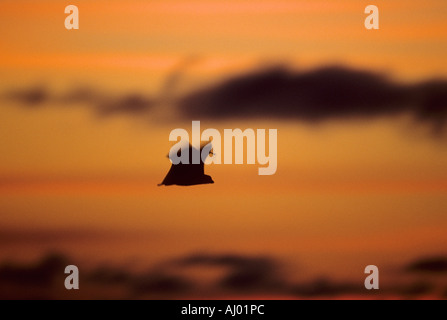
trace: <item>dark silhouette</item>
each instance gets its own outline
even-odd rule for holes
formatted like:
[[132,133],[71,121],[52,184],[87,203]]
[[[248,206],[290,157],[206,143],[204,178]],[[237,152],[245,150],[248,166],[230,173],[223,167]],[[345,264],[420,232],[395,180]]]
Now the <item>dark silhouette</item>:
[[[177,164],[172,164],[170,169],[163,181],[160,185],[175,185],[188,186],[202,184],[210,184],[214,183],[210,175],[205,175],[204,170],[204,163],[200,157],[200,164],[192,164],[192,156],[193,152],[197,152],[197,149],[189,145],[189,164],[185,164],[181,163]],[[211,154],[211,146],[201,146],[200,149],[200,153],[201,155],[204,148],[209,148],[209,154]],[[176,155],[181,156],[181,150],[180,149]]]
[[61,273],[61,269],[63,277],[63,271],[66,265],[68,265],[67,258],[58,254],[50,254],[35,264],[28,265],[24,265],[12,263],[2,263],[0,266],[0,288],[6,284],[34,286],[50,286]]
[[100,117],[116,115],[126,115],[138,117],[149,116],[157,108],[167,104],[172,105],[181,117],[187,120],[203,119],[259,118],[296,120],[302,122],[313,124],[328,120],[349,119],[368,119],[405,114],[411,115],[418,123],[429,125],[433,133],[441,136],[447,132],[447,78],[430,78],[412,83],[395,80],[385,73],[379,73],[372,70],[362,70],[339,66],[324,66],[311,70],[294,70],[282,65],[251,71],[237,75],[210,86],[203,87],[182,95],[177,92],[177,88],[181,82],[187,68],[201,59],[196,57],[188,57],[177,66],[167,78],[158,95],[151,95],[135,92],[128,92],[120,95],[109,92],[102,92],[86,86],[60,94],[42,85],[12,89],[0,93],[0,101],[13,101],[24,107],[34,108],[54,104],[64,107],[74,104],[80,104],[88,106]]
[[324,67],[308,71],[296,71],[280,66],[255,71],[233,77],[218,84],[203,88],[188,94],[179,100],[179,110],[185,119],[260,118],[295,119],[310,123],[334,119],[362,118],[366,119],[403,114],[409,114],[422,123],[430,124],[434,133],[444,133],[447,128],[447,79],[430,79],[422,82],[408,83],[394,81],[384,74],[335,66]]
[[411,272],[438,273],[447,273],[447,256],[442,256],[434,257],[422,258],[415,261],[410,264],[406,267],[406,270]]

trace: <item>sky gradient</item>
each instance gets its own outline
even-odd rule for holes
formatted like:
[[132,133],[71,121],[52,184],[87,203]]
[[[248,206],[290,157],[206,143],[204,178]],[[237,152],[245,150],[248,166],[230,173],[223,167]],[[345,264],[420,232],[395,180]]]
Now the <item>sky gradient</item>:
[[[0,281],[21,293],[20,286],[5,281],[2,260],[31,265],[54,251],[92,271],[102,263],[134,275],[151,265],[150,281],[162,278],[156,266],[164,261],[174,272],[198,268],[200,272],[181,276],[207,283],[219,276],[214,267],[246,271],[256,257],[268,257],[260,262],[270,269],[270,259],[281,264],[282,285],[273,285],[261,276],[249,292],[225,285],[160,293],[152,286],[149,293],[134,286],[134,276],[117,285],[115,296],[93,281],[80,297],[126,297],[128,289],[138,297],[327,297],[372,297],[362,289],[365,265],[374,264],[383,269],[384,297],[441,297],[446,288],[445,273],[415,275],[402,272],[411,261],[446,255],[447,232],[447,148],[444,131],[434,133],[430,122],[420,121],[404,107],[397,113],[382,112],[374,115],[329,117],[314,122],[300,116],[286,117],[270,116],[281,108],[270,99],[265,108],[271,113],[241,117],[233,105],[219,107],[216,114],[198,113],[202,128],[278,128],[278,170],[274,176],[257,176],[258,165],[212,165],[205,168],[216,184],[192,187],[157,187],[168,170],[169,132],[176,128],[192,129],[189,114],[182,116],[184,98],[194,94],[218,92],[227,83],[279,66],[297,77],[330,66],[384,76],[393,88],[425,88],[426,83],[437,84],[423,93],[436,102],[440,116],[445,114],[445,83],[447,76],[447,4],[444,0],[374,1],[380,10],[380,30],[369,31],[364,28],[364,8],[371,3],[358,1],[155,1],[79,0],[80,29],[69,31],[64,28],[64,1],[0,1],[0,220]],[[295,288],[292,283],[301,283],[301,289],[321,276],[344,285],[313,295]],[[430,290],[412,291],[405,286],[422,282],[430,283]],[[44,293],[51,298],[68,296],[58,290]],[[314,106],[317,114],[325,113],[325,106]],[[186,258],[194,254],[205,254],[191,262]],[[224,254],[236,255],[239,259],[220,259]],[[357,93],[347,88],[344,96]]]

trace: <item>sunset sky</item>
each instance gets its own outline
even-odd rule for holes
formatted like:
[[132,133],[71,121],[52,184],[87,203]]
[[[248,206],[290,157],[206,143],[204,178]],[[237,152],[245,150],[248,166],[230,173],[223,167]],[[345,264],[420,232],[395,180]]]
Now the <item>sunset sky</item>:
[[[436,92],[435,100],[445,104],[447,69],[447,2],[443,0],[306,1],[172,0],[156,1],[82,0],[71,2],[56,0],[1,0],[0,13],[0,262],[32,263],[55,251],[88,268],[105,263],[137,269],[197,253],[213,255],[230,254],[245,257],[267,256],[285,265],[282,271],[288,281],[302,281],[320,277],[363,284],[365,265],[378,265],[386,285],[394,284],[393,279],[408,279],[398,269],[415,260],[447,254],[447,183],[446,104],[441,105],[439,118],[425,118],[404,104],[393,112],[380,110],[371,115],[369,111],[335,114],[323,108],[328,115],[311,121],[300,113],[283,114],[279,106],[270,104],[271,113],[239,117],[230,104],[220,116],[201,111],[201,128],[251,128],[278,129],[278,170],[274,176],[258,176],[258,165],[209,165],[204,169],[215,181],[214,185],[157,187],[171,166],[166,156],[172,144],[168,139],[170,131],[176,128],[192,129],[185,98],[196,92],[198,97],[218,96],[222,84],[248,76],[278,67],[288,71],[285,82],[310,77],[329,65],[346,70],[364,70],[366,76],[378,74],[389,92]],[[64,8],[71,3],[80,7],[80,30],[66,30]],[[366,30],[364,8],[373,3],[380,9],[380,30]],[[244,293],[216,291],[215,296],[239,297]],[[185,292],[185,297],[207,295],[203,293]],[[267,290],[258,296],[276,297]],[[433,130],[439,123],[442,132]],[[399,292],[385,293],[395,297]]]

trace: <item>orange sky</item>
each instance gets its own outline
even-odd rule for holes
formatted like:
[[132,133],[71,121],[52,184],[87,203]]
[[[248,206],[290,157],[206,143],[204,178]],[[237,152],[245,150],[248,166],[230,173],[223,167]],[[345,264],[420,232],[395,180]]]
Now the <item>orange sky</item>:
[[[314,126],[285,121],[263,120],[204,122],[202,128],[278,128],[278,173],[268,177],[257,177],[257,166],[212,166],[206,169],[216,182],[214,186],[157,188],[170,166],[165,156],[169,149],[168,132],[177,127],[190,128],[190,123],[171,119],[167,111],[162,121],[121,116],[98,120],[89,109],[78,106],[64,110],[56,104],[30,110],[2,100],[0,112],[0,218],[6,230],[92,230],[100,235],[119,234],[113,247],[100,240],[79,247],[74,243],[44,244],[20,242],[1,247],[3,255],[25,259],[22,252],[34,254],[56,248],[84,258],[107,257],[118,259],[141,255],[150,248],[150,259],[198,250],[272,253],[296,262],[303,258],[308,269],[321,274],[340,267],[338,274],[348,275],[365,263],[385,263],[445,249],[446,234],[447,150],[444,141],[432,138],[423,127],[406,118],[383,118],[370,121],[340,121]],[[335,63],[385,72],[404,81],[447,76],[447,2],[443,0],[373,0],[380,10],[380,31],[368,31],[363,27],[364,9],[370,2],[346,0],[338,1],[178,1],[155,1],[77,0],[80,12],[80,30],[68,31],[64,29],[64,1],[2,0],[0,4],[0,87],[2,91],[41,84],[60,92],[83,84],[111,92],[137,91],[157,95],[166,78],[185,58],[197,56],[199,60],[184,70],[179,90],[183,92],[259,66],[275,63],[286,63],[294,68],[307,68]]]
[[2,29],[1,47],[7,48],[1,52],[1,64],[3,68],[25,69],[29,72],[56,69],[61,71],[76,69],[77,73],[83,73],[107,67],[116,68],[146,69],[151,73],[169,66],[169,60],[192,54],[203,56],[207,59],[224,58],[232,62],[248,57],[254,59],[271,59],[284,58],[303,65],[339,62],[394,71],[399,76],[443,75],[447,72],[443,59],[447,51],[447,27],[445,23],[446,3],[441,0],[420,1],[374,1],[381,11],[380,21],[381,31],[369,32],[363,26],[365,3],[347,0],[343,1],[202,1],[79,1],[81,28],[75,32],[69,32],[63,28],[64,15],[64,4],[58,1],[2,1],[0,14]]

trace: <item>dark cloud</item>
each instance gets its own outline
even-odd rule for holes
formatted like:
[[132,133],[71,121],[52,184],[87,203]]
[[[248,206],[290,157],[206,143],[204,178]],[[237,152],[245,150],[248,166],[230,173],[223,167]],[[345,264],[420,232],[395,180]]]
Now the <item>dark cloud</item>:
[[86,278],[86,281],[98,285],[118,285],[125,286],[132,296],[138,297],[144,295],[160,296],[164,295],[168,296],[187,292],[192,290],[194,286],[192,282],[188,279],[179,275],[174,275],[157,268],[148,271],[141,274],[134,273],[124,268],[105,266],[101,266],[89,273]]
[[42,105],[48,102],[52,98],[50,94],[46,88],[42,86],[35,86],[31,87],[12,90],[4,94],[4,98],[8,100],[15,101],[27,107],[34,107]]
[[132,92],[117,94],[110,92],[103,92],[90,87],[78,87],[68,92],[62,93],[57,93],[42,85],[27,87],[19,89],[9,90],[2,95],[2,98],[11,101],[16,102],[25,107],[40,107],[51,103],[56,104],[61,107],[70,106],[76,104],[81,104],[92,108],[98,116],[108,116],[118,114],[125,114],[137,116],[145,115],[151,111],[155,105],[173,102],[176,98],[176,92],[188,68],[203,59],[198,56],[188,56],[178,62],[167,76],[160,89],[158,94],[153,97],[142,93]]
[[431,257],[419,259],[410,263],[410,264],[406,266],[405,270],[410,272],[431,273],[447,273],[447,257]]
[[247,257],[236,255],[214,255],[196,254],[178,261],[179,265],[190,266],[224,267],[228,268],[227,273],[218,281],[218,285],[223,289],[227,290],[246,291],[268,291],[285,288],[285,283],[279,269],[279,264],[273,259],[269,257]]
[[91,272],[86,276],[86,280],[93,283],[106,285],[127,284],[131,283],[133,276],[129,271],[121,268],[112,267],[108,266],[100,266]]
[[[350,296],[361,298],[401,297],[412,298],[445,294],[444,283],[437,283],[435,279],[421,279],[417,277],[401,281],[381,283],[381,289],[368,291],[364,288],[362,278],[359,282],[335,281],[334,279],[321,277],[298,281],[293,281],[291,275],[285,272],[281,261],[269,256],[257,256],[226,254],[193,254],[159,263],[142,272],[132,271],[129,266],[120,266],[104,264],[94,268],[87,268],[62,255],[56,254],[49,254],[36,263],[24,264],[7,262],[0,265],[0,299],[71,299],[75,298],[138,299],[146,298],[163,299],[205,297],[227,297],[245,295],[267,295],[273,297],[322,298]],[[68,291],[63,287],[65,265],[74,264],[79,266],[81,291]],[[198,268],[197,271],[210,270],[215,268],[222,269],[224,273],[217,273],[214,279],[206,278],[203,284],[190,274],[191,268]]]
[[113,100],[111,99],[98,102],[98,107],[97,112],[102,116],[106,116],[119,113],[124,114],[143,115],[150,111],[154,105],[154,101],[152,99],[136,94],[130,94],[125,96],[117,98]]
[[172,275],[156,272],[158,273],[149,273],[142,276],[136,277],[132,285],[132,292],[138,296],[142,295],[171,296],[181,294],[192,293],[194,286],[193,282],[185,277],[176,275]]
[[345,283],[336,283],[326,278],[319,278],[307,283],[302,283],[294,285],[290,288],[290,292],[294,295],[304,297],[332,296],[337,296],[347,294],[359,294],[364,293],[365,288],[363,287],[363,283],[359,284]]
[[407,285],[405,284],[394,288],[392,291],[397,294],[408,297],[415,297],[424,295],[429,294],[433,292],[435,288],[434,285],[428,282],[423,281],[419,281]]
[[28,107],[37,107],[52,103],[62,106],[80,104],[91,107],[99,117],[120,114],[126,114],[138,117],[148,114],[156,106],[173,103],[177,105],[179,116],[193,120],[207,118],[213,119],[238,118],[267,118],[290,119],[312,123],[333,119],[364,118],[409,114],[417,121],[429,124],[435,133],[443,133],[447,122],[447,79],[435,79],[413,83],[407,83],[394,81],[385,75],[369,71],[356,70],[345,67],[324,67],[308,71],[295,71],[282,66],[254,71],[231,78],[216,85],[200,89],[179,98],[177,90],[188,67],[201,60],[197,57],[189,57],[180,62],[166,78],[158,93],[153,96],[135,92],[116,94],[112,92],[101,92],[90,87],[79,88],[60,94],[42,86],[36,86],[8,91],[2,97]]
[[440,130],[445,126],[447,118],[447,80],[435,80],[413,84],[398,83],[383,75],[368,71],[362,71],[341,67],[326,67],[309,71],[293,71],[283,67],[276,67],[237,76],[212,87],[199,90],[186,96],[179,101],[179,108],[184,117],[199,119],[204,117],[213,119],[250,117],[295,119],[308,122],[314,122],[332,119],[357,117],[364,118],[410,113],[418,120],[430,123],[435,130]]
[[37,263],[36,264],[24,265],[9,262],[3,263],[0,267],[0,285],[8,284],[32,286],[39,286],[46,287],[51,286],[57,275],[63,275],[65,267],[68,265],[67,260],[64,256],[56,254],[50,254]]
[[2,96],[7,100],[15,102],[23,106],[31,108],[41,107],[48,104],[55,104],[60,107],[67,107],[79,104],[90,108],[99,116],[108,116],[118,114],[126,114],[138,116],[146,114],[152,109],[156,101],[152,98],[139,93],[113,94],[108,94],[88,88],[76,88],[68,92],[62,93],[53,92],[43,86],[36,86],[27,88],[17,89],[7,92]]

